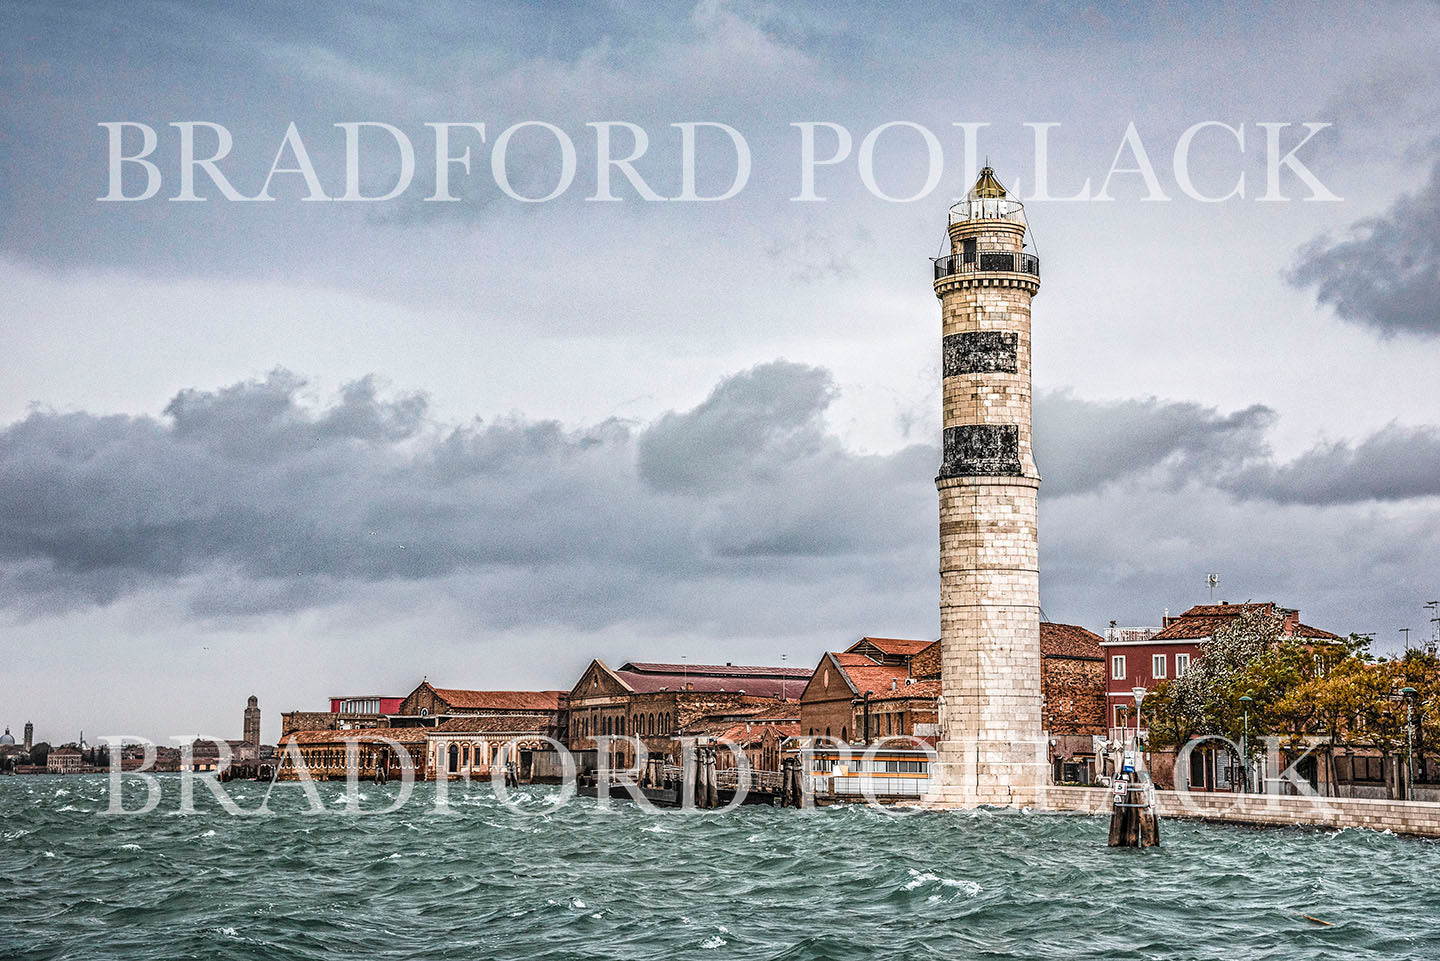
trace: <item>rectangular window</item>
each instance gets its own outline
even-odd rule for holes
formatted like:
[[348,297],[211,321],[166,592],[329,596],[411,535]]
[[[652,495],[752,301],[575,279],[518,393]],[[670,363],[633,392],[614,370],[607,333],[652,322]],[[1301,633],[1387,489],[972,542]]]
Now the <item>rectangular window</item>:
[[1126,676],[1126,660],[1124,655],[1116,655],[1112,657],[1112,679],[1117,680],[1124,680]]
[[1156,654],[1152,656],[1152,678],[1157,679],[1164,679],[1167,675],[1167,659],[1165,654]]
[[1189,671],[1191,656],[1189,653],[1176,653],[1175,675],[1177,678],[1185,675]]
[[1117,728],[1125,726],[1127,714],[1122,709],[1122,705],[1115,705],[1113,712],[1113,726]]

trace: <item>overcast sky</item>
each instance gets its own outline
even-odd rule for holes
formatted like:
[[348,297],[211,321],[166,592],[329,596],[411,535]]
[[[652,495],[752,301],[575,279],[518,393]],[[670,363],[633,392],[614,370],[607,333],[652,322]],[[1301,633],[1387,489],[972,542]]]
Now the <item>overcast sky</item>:
[[[245,696],[257,693],[273,740],[280,710],[321,708],[330,694],[405,694],[424,676],[449,687],[569,687],[589,658],[808,664],[864,634],[936,637],[940,323],[926,260],[940,250],[948,203],[969,185],[962,123],[979,124],[978,152],[1023,199],[1036,191],[1034,124],[1049,124],[1049,195],[1097,194],[1112,166],[1137,167],[1132,123],[1166,200],[1134,172],[1110,176],[1107,202],[1027,201],[1044,283],[1034,307],[1035,438],[1042,485],[1041,602],[1052,621],[1140,625],[1207,599],[1205,573],[1220,572],[1219,600],[1273,599],[1327,630],[1374,632],[1382,650],[1431,633],[1422,604],[1440,595],[1440,82],[1433,67],[1440,13],[1437,3],[1125,6],[784,4],[366,4],[322,16],[310,6],[0,3],[0,633],[0,723],[57,742],[105,733],[238,735]],[[275,174],[269,203],[230,202],[201,174],[198,203],[177,203],[181,121],[223,123],[235,143],[220,167],[240,195],[258,194],[292,121],[329,196],[345,193],[343,122],[384,121],[415,141],[415,186],[386,203],[309,202],[301,174]],[[657,196],[681,193],[680,122],[720,121],[745,136],[753,171],[739,195],[719,203],[651,202],[616,172],[613,202],[597,202],[595,122],[637,123],[651,143],[634,168]],[[575,183],[547,204],[512,201],[496,184],[489,155],[503,129],[530,119],[555,124],[576,144]],[[856,157],[865,134],[893,120],[924,125],[944,150],[940,184],[921,200],[891,203],[866,189]],[[107,130],[117,120],[151,125],[162,186],[154,200],[108,204]],[[875,143],[874,182],[891,197],[919,193],[927,178],[927,148],[915,129],[892,129]],[[516,192],[544,195],[560,171],[556,142],[534,126],[514,134],[507,173]],[[456,203],[433,203],[435,122],[485,123],[469,174],[450,166]],[[841,123],[854,137],[850,159],[815,170],[817,202],[800,202],[802,122]],[[1171,163],[1182,132],[1208,120],[1243,129],[1244,144],[1212,125],[1193,138],[1194,191],[1224,196],[1244,174],[1244,195],[1210,204],[1186,197]],[[723,192],[736,168],[729,141],[713,127],[698,132],[697,190]],[[1326,122],[1294,155],[1337,200],[1321,200],[1292,167],[1278,168],[1280,201],[1269,202],[1266,123],[1277,123],[1281,155]],[[371,129],[363,140],[361,190],[382,194],[396,177],[398,150]]]

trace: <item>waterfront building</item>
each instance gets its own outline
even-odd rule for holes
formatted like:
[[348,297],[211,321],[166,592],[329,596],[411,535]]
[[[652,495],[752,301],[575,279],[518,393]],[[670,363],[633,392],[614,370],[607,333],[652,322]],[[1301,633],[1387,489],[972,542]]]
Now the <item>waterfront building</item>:
[[46,769],[49,773],[76,773],[83,767],[83,758],[81,750],[75,745],[66,745],[51,750],[47,756]]
[[561,744],[555,719],[539,715],[516,714],[512,715],[473,715],[448,718],[432,728],[425,728],[426,777],[482,779],[491,777],[496,765],[514,764],[516,777],[522,782],[559,781],[563,772],[563,763],[556,747],[547,737]]
[[391,726],[435,726],[445,719],[480,715],[493,718],[523,717],[534,720],[540,729],[558,735],[563,731],[566,693],[562,691],[501,691],[437,688],[423,680],[420,685],[407,696],[389,719]]
[[1027,250],[1027,225],[1022,204],[1012,199],[987,164],[966,197],[950,208],[947,228],[948,254],[934,261],[934,292],[941,302],[943,456],[936,482],[939,498],[942,699],[939,771],[943,803],[961,806],[1031,804],[1038,784],[1048,775],[1042,713],[1038,547],[1038,474],[1031,450],[1031,300],[1040,287],[1038,258]]
[[[188,761],[182,756],[179,763],[180,769],[196,772],[216,772],[222,769],[219,744],[212,740],[198,737],[190,744],[190,756]],[[253,765],[261,759],[261,746],[242,739],[228,739],[224,742],[229,748],[229,765]]]
[[[1101,644],[1106,657],[1108,738],[1117,743],[1148,737],[1136,710],[1135,689],[1151,691],[1167,681],[1184,676],[1201,659],[1205,644],[1241,616],[1251,612],[1280,618],[1279,640],[1339,640],[1338,635],[1301,623],[1298,609],[1284,608],[1273,602],[1198,604],[1178,615],[1165,614],[1158,632],[1114,631]],[[1244,786],[1240,757],[1220,744],[1204,744],[1190,753],[1188,770],[1175,770],[1176,754],[1169,752],[1151,752],[1147,763],[1156,782],[1165,788],[1182,782],[1191,791],[1238,791]],[[1303,777],[1324,794],[1324,772],[1318,769],[1312,756],[1301,763]],[[1358,769],[1368,776],[1370,770],[1363,751]]]
[[1301,623],[1298,610],[1279,607],[1274,601],[1237,604],[1222,603],[1195,605],[1180,615],[1164,615],[1161,629],[1149,636],[1117,634],[1100,642],[1107,660],[1107,716],[1111,729],[1110,736],[1115,739],[1123,737],[1126,724],[1132,737],[1135,732],[1135,689],[1154,690],[1158,684],[1184,675],[1201,657],[1205,643],[1243,614],[1253,612],[1281,616],[1280,639],[1338,640],[1338,635]]
[[[824,655],[801,699],[801,735],[862,745],[887,737],[908,737],[934,744],[940,731],[942,658],[940,642],[871,638],[862,638],[845,650]],[[1039,673],[1042,681],[1043,737],[1047,739],[1051,778],[1058,781],[1092,781],[1096,754],[1095,738],[1105,733],[1105,678],[1100,636],[1076,625],[1042,622],[1040,628]]]
[[1106,734],[1106,692],[1105,659],[1100,635],[1076,625],[1041,622],[1041,663],[1042,709],[1053,783],[1093,783],[1098,773],[1099,745],[1096,740]]
[[362,695],[358,696],[336,696],[329,698],[329,711],[292,711],[281,713],[281,733],[309,730],[355,729],[387,726],[391,715],[397,714],[404,700],[404,696]]
[[[713,736],[733,722],[760,716],[795,715],[793,702],[799,698],[812,672],[805,668],[642,662],[626,662],[617,671],[598,659],[591,662],[569,693],[569,746],[583,770],[592,770],[598,765],[596,736],[638,736],[650,757],[671,764],[679,763],[682,736]],[[627,768],[635,762],[635,752],[629,744],[612,743],[610,767]]]
[[938,731],[939,675],[939,642],[865,637],[841,652],[825,653],[800,698],[800,728],[803,736],[860,744],[868,743],[875,738],[895,735],[928,737],[933,744]]
[[[751,771],[771,773],[780,772],[780,762],[785,743],[801,735],[799,719],[790,720],[757,718],[727,725],[714,733],[714,740],[734,745],[746,759]],[[738,766],[738,759],[734,751],[722,747],[716,756],[717,768],[730,769]]]
[[404,766],[411,765],[418,780],[430,776],[427,763],[426,730],[418,728],[368,728],[349,730],[340,729],[299,731],[284,735],[277,745],[278,760],[277,779],[294,780],[300,776],[291,751],[298,753],[311,777],[317,780],[343,780],[348,776],[349,752],[354,751],[357,776],[364,780],[395,780],[401,778]]
[[12,772],[17,766],[28,764],[30,760],[30,747],[28,743],[24,745],[17,744],[8,727],[6,727],[3,734],[0,734],[0,773]]

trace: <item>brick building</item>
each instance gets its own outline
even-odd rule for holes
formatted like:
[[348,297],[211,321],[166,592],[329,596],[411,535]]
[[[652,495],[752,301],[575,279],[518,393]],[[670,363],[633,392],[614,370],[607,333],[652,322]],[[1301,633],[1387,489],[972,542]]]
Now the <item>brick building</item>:
[[[584,770],[593,770],[596,766],[597,736],[638,736],[649,754],[675,764],[679,759],[681,735],[715,735],[742,719],[784,714],[804,690],[811,671],[803,668],[627,662],[615,670],[598,659],[591,662],[569,694],[569,746]],[[611,744],[611,767],[629,767],[635,760],[633,748],[625,744]]]
[[562,691],[500,691],[438,688],[425,681],[402,700],[398,710],[388,718],[392,726],[435,726],[445,720],[455,718],[524,718],[538,725],[537,729],[563,738],[567,694]]
[[848,743],[866,743],[878,737],[901,735],[925,737],[933,741],[938,732],[939,672],[939,644],[935,641],[863,637],[844,651],[824,654],[801,697],[800,728],[803,736],[834,739]]
[[[292,755],[298,753],[311,777],[317,780],[344,780],[347,776],[348,754],[353,748],[359,779],[373,780],[382,769],[387,780],[398,780],[406,763],[413,765],[417,780],[431,775],[427,767],[426,731],[417,728],[343,729],[297,731],[282,736],[277,746],[279,759],[276,777],[281,780],[294,780],[300,776]],[[404,750],[402,754],[391,741]]]
[[[939,731],[941,652],[940,642],[864,637],[844,651],[824,654],[800,700],[801,736],[832,739],[860,744],[895,735],[915,737],[933,743]],[[1078,626],[1045,622],[1040,625],[1040,664],[1044,731],[1049,737],[1053,776],[1066,780],[1088,780],[1092,774],[1095,736],[1105,733],[1105,678],[1100,636]]]
[[293,711],[281,713],[282,733],[310,730],[326,730],[357,729],[389,726],[389,716],[397,713],[405,698],[401,696],[364,695],[360,696],[335,696],[330,698],[330,709],[326,711]]
[[1106,718],[1116,738],[1127,722],[1134,729],[1135,687],[1152,690],[1163,681],[1183,676],[1202,655],[1202,646],[1236,618],[1249,611],[1281,615],[1280,637],[1338,640],[1335,634],[1303,624],[1296,609],[1282,608],[1272,602],[1233,604],[1223,603],[1196,605],[1178,616],[1165,615],[1160,631],[1148,637],[1144,631],[1127,635],[1117,632],[1100,643],[1106,657],[1107,699]]

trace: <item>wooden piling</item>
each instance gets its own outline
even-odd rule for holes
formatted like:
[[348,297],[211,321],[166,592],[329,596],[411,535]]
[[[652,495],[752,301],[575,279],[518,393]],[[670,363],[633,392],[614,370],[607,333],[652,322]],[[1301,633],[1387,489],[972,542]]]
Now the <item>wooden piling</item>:
[[1122,788],[1112,792],[1113,804],[1108,843],[1112,847],[1151,847],[1160,845],[1158,821],[1148,783],[1126,781]]

